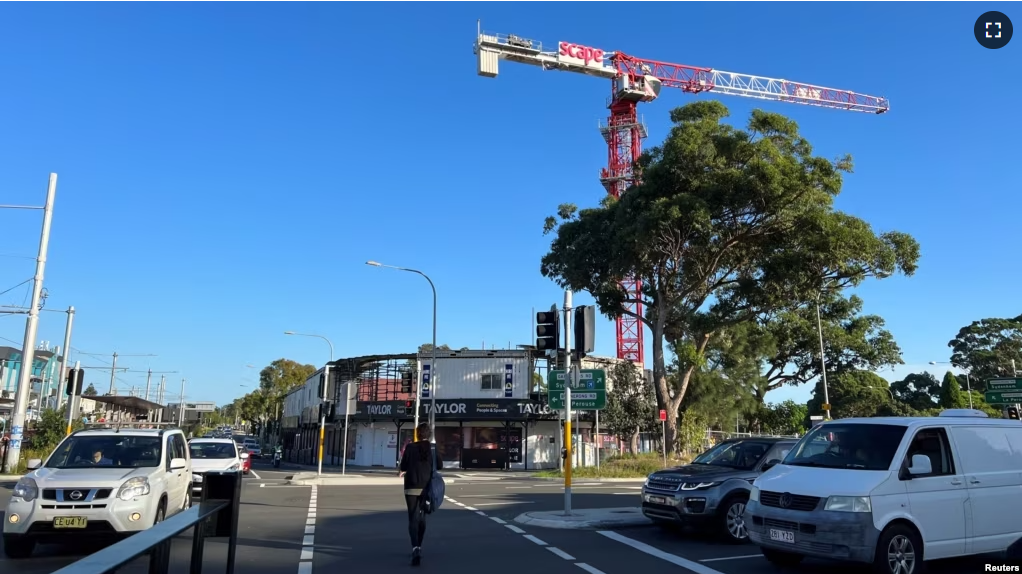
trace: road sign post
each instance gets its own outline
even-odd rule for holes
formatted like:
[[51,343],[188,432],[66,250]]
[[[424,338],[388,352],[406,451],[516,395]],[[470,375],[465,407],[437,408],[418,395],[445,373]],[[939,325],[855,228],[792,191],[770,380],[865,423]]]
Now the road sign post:
[[666,429],[667,411],[662,408],[659,412],[659,419],[662,424],[662,446],[664,465],[665,469],[667,467],[666,444]]

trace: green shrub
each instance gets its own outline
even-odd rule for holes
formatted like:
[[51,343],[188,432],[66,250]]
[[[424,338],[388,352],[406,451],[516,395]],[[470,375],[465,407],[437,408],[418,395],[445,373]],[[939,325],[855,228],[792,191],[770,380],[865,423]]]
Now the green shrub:
[[[572,469],[572,477],[577,478],[643,478],[656,471],[665,468],[662,454],[647,453],[615,455],[601,461],[601,465],[598,469],[594,466],[578,467]],[[563,478],[562,472],[557,470],[539,471],[533,476],[551,478]],[[668,459],[668,466],[673,466],[689,463],[688,459]]]

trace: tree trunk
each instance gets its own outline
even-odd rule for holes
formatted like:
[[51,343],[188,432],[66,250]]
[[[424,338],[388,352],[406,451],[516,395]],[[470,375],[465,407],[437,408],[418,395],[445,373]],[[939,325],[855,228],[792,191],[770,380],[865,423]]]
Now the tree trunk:
[[678,407],[674,406],[666,376],[666,366],[663,346],[665,321],[661,312],[657,316],[656,320],[652,326],[653,339],[652,343],[653,359],[653,374],[658,402],[667,412],[666,436],[663,437],[668,450],[674,452],[677,440],[677,431]]
[[639,451],[639,446],[640,432],[639,427],[636,427],[630,437],[629,442],[629,447],[631,454],[637,454]]

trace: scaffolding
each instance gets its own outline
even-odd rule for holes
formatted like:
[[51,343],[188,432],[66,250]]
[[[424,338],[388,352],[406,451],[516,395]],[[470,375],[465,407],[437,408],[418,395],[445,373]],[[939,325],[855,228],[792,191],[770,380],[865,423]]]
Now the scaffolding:
[[341,401],[346,383],[354,383],[357,387],[357,402],[413,400],[418,387],[418,371],[415,353],[405,354],[374,355],[343,359],[331,363],[331,377],[334,383],[335,401]]

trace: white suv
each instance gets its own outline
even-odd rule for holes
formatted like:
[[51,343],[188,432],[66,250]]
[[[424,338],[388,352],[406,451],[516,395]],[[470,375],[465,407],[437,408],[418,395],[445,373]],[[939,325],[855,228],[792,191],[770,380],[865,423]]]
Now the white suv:
[[211,471],[242,471],[242,458],[249,456],[247,453],[239,453],[236,443],[230,439],[212,439],[203,438],[189,440],[189,446],[192,464],[192,495],[201,495],[204,473]]
[[180,429],[148,430],[129,428],[99,428],[74,432],[62,441],[44,463],[38,459],[28,460],[30,472],[21,478],[15,487],[3,520],[4,552],[10,558],[26,558],[32,554],[37,541],[57,542],[86,535],[122,535],[141,531],[189,507],[192,467],[185,436]]

